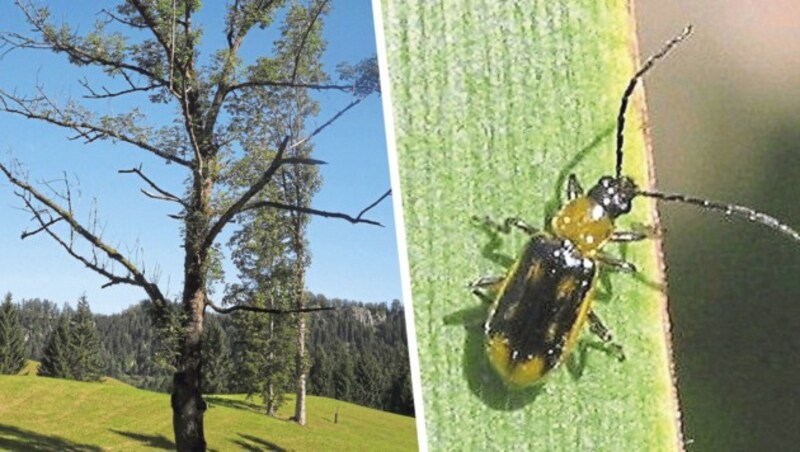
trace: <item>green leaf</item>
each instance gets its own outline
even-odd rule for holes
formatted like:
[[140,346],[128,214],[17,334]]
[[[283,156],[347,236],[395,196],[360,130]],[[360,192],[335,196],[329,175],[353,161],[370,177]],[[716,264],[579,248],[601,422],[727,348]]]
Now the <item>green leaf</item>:
[[[465,286],[477,277],[505,273],[526,239],[521,234],[493,237],[469,219],[475,214],[499,219],[515,215],[537,227],[547,227],[547,220],[563,202],[567,175],[574,171],[586,188],[614,170],[614,128],[621,95],[634,70],[635,38],[634,21],[627,1],[564,0],[554,1],[480,2],[383,0],[383,11],[395,128],[428,443],[431,450],[600,450],[674,450],[682,448],[675,391],[671,375],[668,329],[659,244],[652,240],[623,247],[608,245],[605,250],[634,262],[641,271],[636,275],[604,275],[598,288],[611,294],[598,299],[593,306],[623,346],[628,359],[621,363],[584,328],[578,348],[562,367],[551,373],[543,386],[525,390],[507,389],[486,362],[482,326],[488,310]],[[648,186],[650,167],[642,119],[643,101],[638,91],[629,110],[624,171],[642,186]],[[617,222],[621,230],[635,223],[656,224],[654,205],[648,200],[636,199],[633,213]]]

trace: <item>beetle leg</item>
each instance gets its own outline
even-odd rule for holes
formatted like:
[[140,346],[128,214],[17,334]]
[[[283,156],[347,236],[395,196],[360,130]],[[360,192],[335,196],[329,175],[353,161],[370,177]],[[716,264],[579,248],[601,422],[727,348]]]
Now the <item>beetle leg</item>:
[[634,242],[656,237],[657,233],[655,227],[644,225],[636,225],[632,231],[614,231],[610,239],[613,242]]
[[635,231],[614,231],[610,239],[613,242],[632,242],[644,240],[650,237],[647,233]]
[[637,270],[636,266],[632,263],[626,261],[612,256],[605,253],[598,253],[596,257],[598,261],[602,264],[606,265],[615,270],[620,271],[627,273],[635,273]]
[[481,301],[482,301],[487,304],[491,304],[493,302],[492,298],[487,295],[479,290],[475,288],[472,292],[474,295],[481,299]]
[[503,281],[505,277],[499,276],[485,276],[477,279],[469,284],[469,288],[481,288],[496,285]]
[[568,178],[567,191],[567,200],[570,201],[580,196],[584,193],[583,189],[578,180],[576,174],[570,174]]
[[590,311],[588,316],[590,331],[601,339],[606,344],[610,347],[617,356],[618,361],[625,361],[625,355],[622,346],[615,342],[611,332],[603,323],[594,311]]
[[535,235],[539,230],[527,224],[519,218],[513,217],[506,218],[502,224],[496,222],[487,216],[484,217],[473,217],[476,221],[480,221],[487,226],[499,232],[507,234],[510,233],[512,227],[515,227],[530,235]]
[[479,278],[468,285],[468,287],[475,289],[480,288],[485,288],[493,286],[498,286],[505,278],[501,276],[485,276]]
[[499,289],[500,284],[504,281],[504,277],[496,276],[485,276],[478,279],[468,285],[469,288],[473,289],[473,293],[487,303],[491,303],[493,300],[482,291],[482,289],[487,289],[491,291],[495,291]]
[[505,229],[509,231],[512,226],[517,228],[530,235],[538,234],[539,230],[527,224],[521,220],[513,217],[505,218],[504,225]]

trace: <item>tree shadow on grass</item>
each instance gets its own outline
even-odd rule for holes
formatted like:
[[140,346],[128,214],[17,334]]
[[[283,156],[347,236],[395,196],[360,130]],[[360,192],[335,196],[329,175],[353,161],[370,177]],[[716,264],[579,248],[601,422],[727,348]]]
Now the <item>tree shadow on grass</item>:
[[218,405],[236,409],[241,409],[259,413],[263,415],[263,409],[260,405],[240,400],[234,400],[222,397],[206,396],[204,398],[209,405]]
[[239,435],[245,440],[237,440],[234,442],[244,450],[251,451],[269,451],[284,452],[288,449],[285,449],[272,442],[250,435],[239,433]]
[[174,450],[176,446],[171,440],[161,435],[148,435],[139,433],[123,431],[112,429],[109,430],[115,433],[124,436],[139,442],[139,446],[147,446],[161,449]]
[[48,450],[57,451],[84,452],[101,451],[102,449],[98,446],[73,442],[56,436],[48,435],[7,425],[0,424],[0,450]]

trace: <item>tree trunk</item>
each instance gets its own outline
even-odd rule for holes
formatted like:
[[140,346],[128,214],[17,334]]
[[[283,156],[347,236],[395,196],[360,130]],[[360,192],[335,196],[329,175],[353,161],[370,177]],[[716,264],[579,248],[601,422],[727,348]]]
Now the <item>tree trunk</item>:
[[206,451],[203,422],[204,414],[207,406],[202,397],[202,338],[206,296],[207,272],[209,251],[203,244],[210,224],[209,202],[212,191],[213,183],[208,177],[196,176],[193,193],[192,213],[187,217],[184,244],[186,252],[184,264],[184,284],[182,304],[184,318],[181,323],[184,329],[180,334],[181,340],[177,369],[173,379],[173,391],[171,401],[173,412],[173,426],[177,450],[182,451]]
[[[274,376],[270,375],[270,379],[267,385],[267,392],[266,411],[269,416],[275,417],[276,413],[274,386],[272,379]],[[274,371],[275,366],[274,362],[275,358],[273,349],[275,337],[274,330],[274,320],[272,316],[270,316],[269,327],[269,335],[271,346],[268,358],[270,368]]]
[[178,367],[173,379],[173,391],[171,401],[173,412],[173,424],[176,446],[179,451],[206,451],[206,444],[204,436],[203,420],[206,404],[202,397],[201,388],[201,357],[203,321],[203,308],[205,301],[205,295],[204,288],[197,288],[190,300],[184,302],[184,308],[191,308],[190,318],[180,351]]
[[[306,394],[306,381],[305,358],[305,315],[299,312],[298,316],[297,347],[296,362],[297,382],[295,414],[295,421],[300,425],[306,425],[306,420],[305,400]],[[298,308],[302,308],[303,304],[301,300],[298,304]]]
[[272,382],[269,382],[267,388],[267,406],[266,410],[268,416],[275,417],[276,415],[276,408],[274,390],[274,386]]
[[[297,313],[297,342],[296,365],[296,395],[295,414],[294,418],[295,422],[302,426],[306,425],[306,410],[305,406],[306,390],[305,345],[305,328],[306,330],[305,315],[302,313]],[[295,243],[297,254],[296,270],[297,282],[297,286],[295,290],[296,303],[296,307],[301,310],[304,306],[304,252],[302,240],[299,226],[295,231]]]

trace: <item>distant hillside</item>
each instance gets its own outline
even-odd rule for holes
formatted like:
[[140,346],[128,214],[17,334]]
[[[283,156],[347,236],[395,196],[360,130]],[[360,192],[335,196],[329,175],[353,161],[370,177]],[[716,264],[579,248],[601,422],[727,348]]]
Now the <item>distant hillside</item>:
[[[22,376],[0,376],[0,450],[48,450],[69,451],[132,450],[160,450],[173,448],[169,395],[135,388],[114,380],[101,383],[86,383],[26,375]],[[210,407],[206,416],[206,436],[211,450],[365,450],[408,451],[417,450],[414,418],[384,412],[326,398],[313,396],[308,398],[308,426],[301,427],[292,422],[269,417],[257,412],[258,407],[245,401],[241,395],[208,396]],[[285,418],[291,415],[288,409],[278,414]],[[338,410],[338,424],[335,418]]]
[[[309,361],[308,394],[330,397],[400,414],[413,415],[414,410],[403,306],[398,300],[391,304],[377,303],[363,303],[309,294],[308,306],[335,306],[337,310],[308,315],[308,339]],[[95,323],[103,345],[104,373],[139,388],[168,392],[173,373],[163,363],[164,346],[148,315],[149,303],[143,302],[116,314],[109,315],[95,314]],[[26,331],[28,356],[33,359],[40,359],[48,333],[54,328],[56,320],[63,309],[49,300],[30,299],[20,301],[20,318]],[[233,357],[233,340],[236,336],[230,316],[207,314],[206,330],[217,323],[228,338],[222,346],[221,356]],[[238,393],[246,391],[237,383],[236,374],[221,378],[225,383],[215,392]]]

